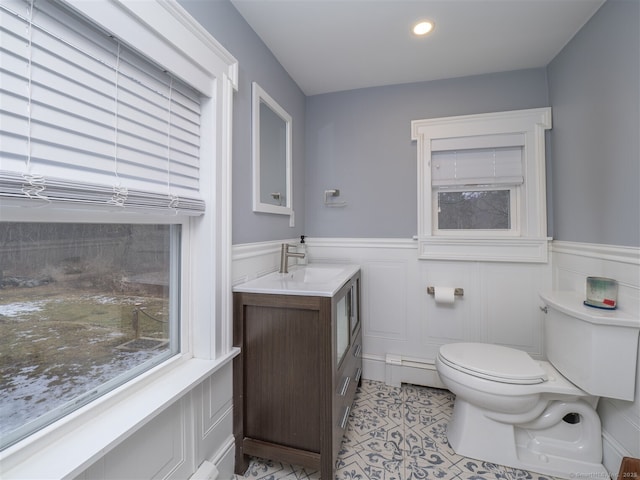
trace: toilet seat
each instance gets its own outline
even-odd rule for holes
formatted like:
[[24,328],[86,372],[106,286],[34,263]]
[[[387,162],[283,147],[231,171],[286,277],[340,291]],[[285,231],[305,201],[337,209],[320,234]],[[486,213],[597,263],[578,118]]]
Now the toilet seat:
[[525,352],[504,346],[479,343],[454,343],[441,346],[438,356],[441,362],[461,372],[477,377],[498,382],[519,385],[531,385],[543,383],[548,380],[545,370]]

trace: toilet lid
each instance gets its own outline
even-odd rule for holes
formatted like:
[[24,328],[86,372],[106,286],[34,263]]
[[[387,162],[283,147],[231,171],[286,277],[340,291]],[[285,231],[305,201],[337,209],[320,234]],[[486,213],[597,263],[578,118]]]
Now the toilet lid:
[[441,346],[439,353],[440,360],[451,367],[474,376],[504,383],[519,384],[538,384],[547,380],[547,376],[543,368],[526,353],[512,348],[496,345],[477,343],[455,343]]

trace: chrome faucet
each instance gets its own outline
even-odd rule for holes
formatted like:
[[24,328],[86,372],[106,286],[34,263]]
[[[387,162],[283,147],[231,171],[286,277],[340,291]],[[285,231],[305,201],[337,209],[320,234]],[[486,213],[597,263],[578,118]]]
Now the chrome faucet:
[[279,273],[288,273],[288,257],[302,258],[306,257],[304,253],[300,253],[290,252],[289,249],[291,247],[296,247],[296,245],[289,244],[283,243],[281,246],[281,251],[280,266]]

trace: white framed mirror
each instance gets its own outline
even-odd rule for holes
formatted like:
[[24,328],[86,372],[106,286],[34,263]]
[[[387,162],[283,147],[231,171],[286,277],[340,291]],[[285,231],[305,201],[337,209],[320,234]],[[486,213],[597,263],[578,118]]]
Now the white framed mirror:
[[292,202],[292,117],[270,96],[254,81],[252,87],[252,146],[253,168],[253,211],[259,212],[288,215],[293,215]]

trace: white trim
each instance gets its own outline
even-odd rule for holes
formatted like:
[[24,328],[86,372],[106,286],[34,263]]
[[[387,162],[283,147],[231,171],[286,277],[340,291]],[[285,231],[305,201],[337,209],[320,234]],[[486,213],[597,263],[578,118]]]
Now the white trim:
[[603,463],[609,472],[612,479],[617,479],[616,473],[618,473],[623,457],[634,457],[634,454],[630,452],[625,448],[608,432],[603,429],[602,432],[603,459]]
[[205,459],[200,465],[196,471],[189,478],[189,480],[215,480],[218,478],[219,472],[216,466],[211,462]]
[[[34,434],[26,440],[8,448],[0,454],[3,478],[53,479],[74,478],[111,448],[120,443],[203,380],[225,366],[240,352],[234,348],[223,357],[215,361],[194,359],[184,361],[172,360],[140,376],[133,381],[105,395],[91,404],[76,411],[52,425]],[[119,422],[113,422],[116,415]]]
[[442,382],[437,372],[434,362],[421,359],[415,359],[400,355],[391,354],[387,353],[384,360],[385,366],[385,384],[391,386],[400,387],[402,383],[407,383],[443,389],[447,388]]
[[224,444],[220,446],[220,447],[209,460],[215,465],[216,465],[219,471],[224,470],[220,466],[220,464],[225,462],[226,458],[231,457],[232,461],[234,460],[235,446],[235,439],[233,435],[230,435]]
[[281,240],[233,245],[232,268],[232,285],[234,286],[276,271],[278,270],[280,262],[281,244],[286,243],[294,244],[297,240],[293,239]]
[[[313,237],[305,237],[305,242],[308,246],[329,247],[354,248],[383,248],[406,249],[417,249],[418,245],[415,239],[399,238],[367,238]],[[280,244],[285,243],[296,244],[299,239],[285,239],[283,240],[277,240],[233,245],[233,262],[248,259],[280,252]]]
[[281,243],[290,243],[292,242],[284,240],[286,241],[272,241],[243,244],[233,245],[233,261],[236,261],[275,253],[279,253]]
[[419,258],[435,260],[452,260],[510,262],[547,263],[548,259],[548,238],[503,237],[499,238],[467,238],[439,235],[422,239],[419,246]]
[[635,265],[640,265],[640,249],[636,247],[617,246],[600,244],[594,244],[554,240],[551,244],[551,251],[555,253],[563,253],[591,258]]
[[417,249],[418,245],[415,239],[397,238],[341,238],[319,237],[306,237],[305,242],[311,246],[351,248],[387,248],[410,249]]
[[211,80],[224,74],[228,76],[234,89],[238,89],[238,64],[234,57],[214,38],[185,10],[176,1],[164,0],[155,0],[140,2],[125,2],[121,0],[111,0],[100,2],[81,0],[64,0],[69,6],[133,48],[144,56],[152,59],[181,79],[205,95],[211,95]]
[[[426,259],[455,260],[547,262],[547,247],[531,248],[531,239],[538,239],[540,243],[546,243],[546,211],[545,130],[551,129],[551,108],[545,108],[417,120],[411,121],[411,139],[417,141],[418,240],[421,245],[418,257]],[[465,239],[458,239],[450,248],[434,251],[429,244],[433,242],[435,223],[434,218],[431,170],[432,143],[445,139],[463,139],[467,137],[484,137],[488,139],[511,134],[523,135],[524,139],[523,160],[524,184],[516,188],[521,191],[517,206],[519,211],[513,219],[519,223],[513,229],[518,231],[520,236],[508,241],[515,242],[521,241],[525,244],[524,248],[510,249],[506,258],[502,251],[504,245],[496,244],[493,249],[487,244],[482,244],[483,248],[478,248],[478,236],[468,230]],[[513,235],[510,231],[503,236]]]
[[217,255],[216,264],[220,272],[217,278],[220,283],[217,317],[221,328],[220,343],[217,347],[217,352],[225,352],[231,349],[233,344],[233,316],[232,279],[232,146],[233,102],[234,87],[237,88],[237,77],[235,80],[225,74],[222,78],[220,101],[221,105],[218,128],[219,151],[220,159],[219,166],[220,170],[217,185],[217,193],[219,200],[215,207],[217,211],[218,243],[214,246]]
[[[252,82],[252,139],[253,193],[253,211],[258,212],[294,216],[293,208],[292,189],[293,178],[292,173],[292,117],[256,82]],[[266,104],[285,124],[285,205],[275,205],[262,202],[261,175],[261,153],[262,148],[261,137],[261,104]]]

